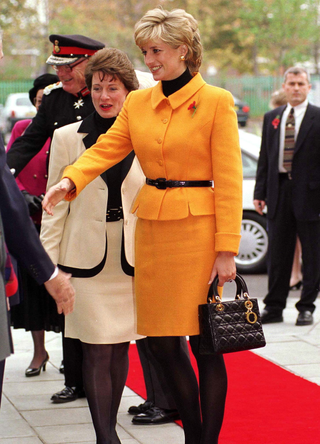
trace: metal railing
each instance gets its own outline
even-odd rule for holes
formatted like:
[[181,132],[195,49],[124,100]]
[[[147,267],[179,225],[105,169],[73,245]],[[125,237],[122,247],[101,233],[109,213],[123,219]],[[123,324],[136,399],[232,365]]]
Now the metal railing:
[[[283,77],[255,77],[251,76],[231,77],[216,77],[204,76],[207,83],[227,89],[235,96],[247,103],[250,107],[250,117],[260,117],[270,109],[270,104],[271,94],[276,90],[280,89],[283,82]],[[310,102],[320,107],[320,76],[311,76],[311,80],[312,88],[309,97]]]
[[9,94],[14,93],[27,92],[32,88],[33,84],[33,79],[28,79],[30,80],[8,81],[0,81],[0,104],[5,104],[6,99]]
[[[204,76],[204,79],[210,84],[227,89],[235,96],[247,103],[250,107],[250,117],[260,117],[270,109],[270,101],[271,95],[275,90],[280,89],[283,81],[283,77],[256,77],[252,76],[230,77]],[[12,81],[0,81],[0,104],[4,104],[8,94],[19,92],[28,92],[33,85],[33,79],[28,80]],[[309,100],[316,105],[320,107],[320,76],[311,76],[312,89],[309,95]]]

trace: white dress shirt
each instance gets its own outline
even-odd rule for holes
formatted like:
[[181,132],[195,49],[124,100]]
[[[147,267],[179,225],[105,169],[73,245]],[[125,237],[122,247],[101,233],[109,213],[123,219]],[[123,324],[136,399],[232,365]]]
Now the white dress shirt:
[[307,99],[300,104],[293,107],[288,103],[286,108],[283,113],[281,120],[280,129],[280,133],[279,156],[279,172],[286,172],[283,166],[284,148],[285,133],[285,129],[286,121],[292,107],[294,109],[295,127],[295,142],[297,138],[302,120],[303,120],[308,104],[308,99]]

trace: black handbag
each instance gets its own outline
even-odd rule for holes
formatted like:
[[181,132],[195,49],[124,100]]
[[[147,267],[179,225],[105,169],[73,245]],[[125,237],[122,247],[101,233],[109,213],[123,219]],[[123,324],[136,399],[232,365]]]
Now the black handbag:
[[264,347],[266,343],[262,327],[257,299],[250,299],[247,286],[243,278],[237,272],[235,282],[237,287],[235,300],[227,301],[222,301],[217,290],[218,282],[218,277],[215,278],[209,289],[207,303],[199,305],[200,343],[199,350],[200,354],[227,353],[247,350]]

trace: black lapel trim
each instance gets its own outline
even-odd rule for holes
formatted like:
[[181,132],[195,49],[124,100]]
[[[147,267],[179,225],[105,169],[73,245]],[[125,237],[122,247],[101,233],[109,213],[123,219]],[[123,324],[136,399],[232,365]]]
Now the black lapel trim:
[[121,265],[122,269],[125,274],[130,276],[134,276],[134,267],[131,266],[127,261],[125,254],[125,250],[124,231],[122,231],[121,253]]
[[92,113],[83,120],[80,125],[77,132],[80,133],[87,133],[87,135],[83,138],[83,142],[86,148],[87,149],[91,147],[96,141],[99,136],[98,132],[95,127],[94,120],[94,113]]

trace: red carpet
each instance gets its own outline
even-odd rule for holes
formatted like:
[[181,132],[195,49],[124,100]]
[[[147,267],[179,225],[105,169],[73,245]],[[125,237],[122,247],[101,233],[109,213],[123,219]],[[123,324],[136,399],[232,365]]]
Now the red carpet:
[[[225,359],[228,373],[229,383],[225,417],[219,444],[315,444],[320,443],[320,387],[295,375],[260,357],[251,352],[242,352],[225,355]],[[130,357],[129,373],[126,385],[145,399],[146,395],[141,366],[135,344],[131,344],[129,353]]]

